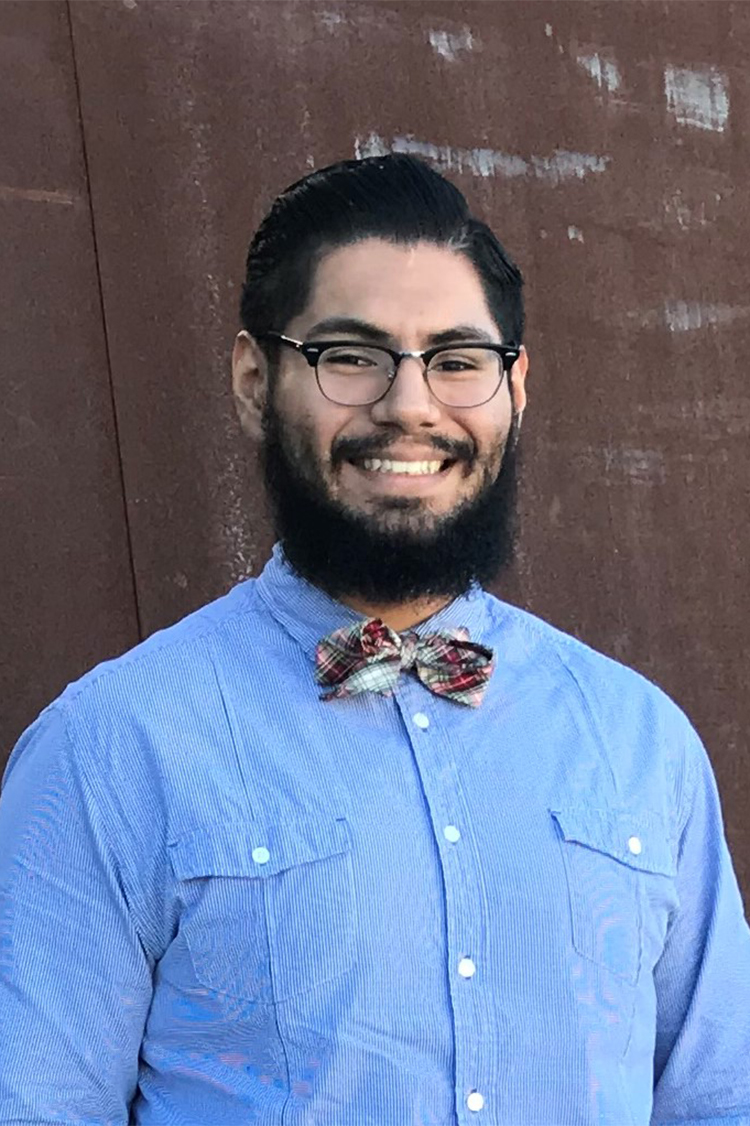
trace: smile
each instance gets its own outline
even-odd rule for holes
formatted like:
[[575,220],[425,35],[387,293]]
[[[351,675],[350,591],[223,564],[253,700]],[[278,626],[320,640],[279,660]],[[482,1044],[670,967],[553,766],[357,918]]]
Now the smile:
[[374,459],[364,459],[362,463],[363,468],[368,471],[386,474],[402,474],[418,476],[438,474],[449,463],[438,460],[408,461],[400,461],[388,459]]

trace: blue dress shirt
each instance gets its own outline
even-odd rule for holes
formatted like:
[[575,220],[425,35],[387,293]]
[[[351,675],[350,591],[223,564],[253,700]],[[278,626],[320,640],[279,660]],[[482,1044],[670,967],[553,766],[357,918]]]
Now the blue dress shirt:
[[436,697],[406,674],[393,698],[370,694],[322,703],[312,675],[316,641],[359,616],[296,577],[278,550],[262,575],[68,687],[21,738],[8,764],[0,810],[0,1123],[7,1124],[242,1126],[614,1126],[750,1124],[750,937],[725,840],[714,778],[698,737],[677,707],[644,678],[477,588],[424,623],[419,632],[461,626],[497,653],[497,665],[482,706],[474,710]]

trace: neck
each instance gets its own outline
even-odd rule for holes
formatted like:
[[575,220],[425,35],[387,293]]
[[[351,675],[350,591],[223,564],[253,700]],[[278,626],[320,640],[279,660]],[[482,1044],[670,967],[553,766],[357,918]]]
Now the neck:
[[365,602],[355,598],[341,597],[341,602],[368,618],[377,618],[395,632],[399,633],[411,629],[432,616],[447,605],[453,599],[442,597],[413,602],[390,604],[374,604]]

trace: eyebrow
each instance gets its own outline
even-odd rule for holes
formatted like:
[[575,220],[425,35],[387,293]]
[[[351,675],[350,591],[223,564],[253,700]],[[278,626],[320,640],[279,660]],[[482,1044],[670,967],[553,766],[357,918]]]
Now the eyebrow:
[[[327,334],[347,334],[363,338],[378,344],[389,345],[395,340],[389,332],[371,323],[356,318],[346,317],[330,317],[318,322],[310,328],[306,334],[308,340],[320,339],[324,340]],[[470,325],[459,325],[431,334],[428,338],[428,347],[456,342],[477,341],[492,343],[501,343],[493,335],[485,329]]]
[[478,341],[490,343],[502,343],[494,338],[493,334],[484,329],[469,325],[458,325],[447,330],[432,334],[428,339],[432,345],[439,345],[445,343],[472,341]]
[[306,334],[306,339],[325,339],[328,334],[347,334],[364,338],[378,343],[387,344],[392,341],[391,335],[386,331],[368,322],[355,318],[334,316],[318,322],[310,328]]

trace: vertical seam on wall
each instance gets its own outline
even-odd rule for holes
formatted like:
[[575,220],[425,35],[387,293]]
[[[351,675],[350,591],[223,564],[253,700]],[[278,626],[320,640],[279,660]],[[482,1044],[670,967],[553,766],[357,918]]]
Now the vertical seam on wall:
[[125,525],[125,530],[138,635],[140,639],[144,637],[136,576],[132,533],[130,524],[117,405],[112,369],[112,360],[109,342],[97,236],[95,215],[83,110],[71,6],[71,0],[66,0],[66,9],[70,40],[77,107],[79,120],[84,172],[88,196],[88,201],[95,270],[105,351],[107,374],[112,413],[114,434]]

